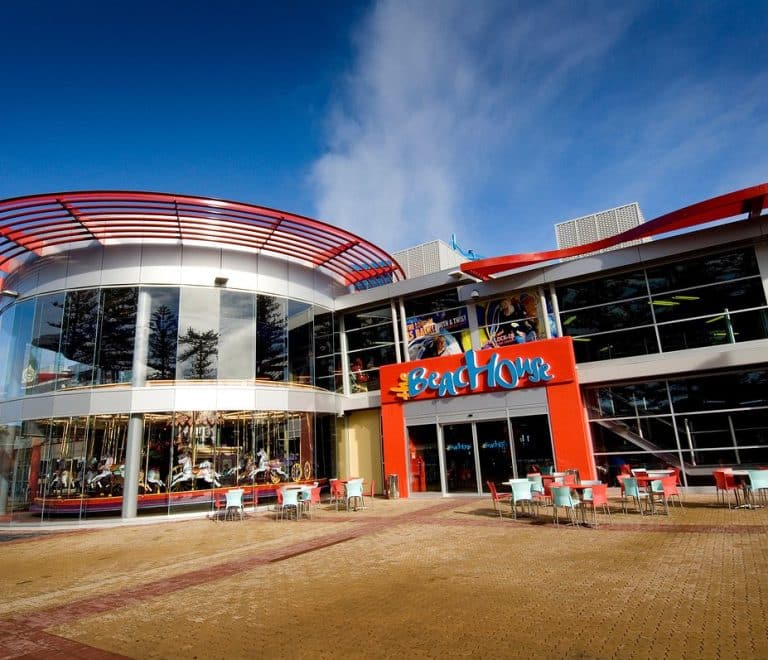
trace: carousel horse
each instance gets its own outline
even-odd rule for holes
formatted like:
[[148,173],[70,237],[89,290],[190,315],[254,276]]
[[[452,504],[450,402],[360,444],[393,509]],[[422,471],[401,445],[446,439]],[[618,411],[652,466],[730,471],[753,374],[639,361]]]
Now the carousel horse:
[[220,487],[221,484],[218,480],[219,474],[214,470],[210,461],[205,460],[198,465],[198,469],[196,477],[203,480],[209,484],[209,487]]
[[160,478],[159,470],[155,468],[150,468],[146,479],[149,492],[160,492],[165,486],[164,482]]
[[177,469],[181,469],[173,478],[170,484],[170,489],[173,489],[177,484],[188,482],[192,482],[194,476],[192,460],[188,454],[185,454],[179,457]]

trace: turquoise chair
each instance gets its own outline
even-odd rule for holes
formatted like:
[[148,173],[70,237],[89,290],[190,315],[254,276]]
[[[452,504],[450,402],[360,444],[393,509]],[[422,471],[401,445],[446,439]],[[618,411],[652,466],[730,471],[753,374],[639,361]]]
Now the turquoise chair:
[[300,514],[300,508],[299,495],[302,490],[295,488],[288,488],[284,487],[280,489],[282,497],[282,502],[278,509],[278,515],[281,520],[287,515],[290,516],[292,511],[295,516],[295,520],[299,520]]
[[567,509],[569,513],[570,519],[572,525],[578,525],[576,510],[580,505],[579,500],[573,497],[569,486],[552,486],[551,491],[553,499],[554,521],[554,525],[559,525],[559,509],[562,507]]
[[363,507],[363,479],[355,479],[347,482],[346,487],[346,509],[349,510],[353,504],[356,511],[358,506]]
[[551,504],[551,499],[543,485],[543,480],[541,474],[531,474],[526,477],[531,483],[531,488],[534,504],[544,503],[546,505]]
[[627,499],[633,499],[641,515],[644,515],[643,501],[646,503],[646,507],[650,505],[650,498],[647,492],[639,488],[638,482],[635,477],[624,477],[622,481],[622,509],[625,514],[627,511]]
[[517,505],[520,504],[522,513],[526,504],[527,503],[530,515],[534,515],[533,510],[534,502],[532,492],[532,483],[529,481],[512,480],[511,485],[511,507],[513,518],[516,519],[517,513]]
[[747,470],[749,482],[748,487],[748,492],[752,500],[756,494],[760,499],[765,505],[766,503],[768,491],[768,470]]

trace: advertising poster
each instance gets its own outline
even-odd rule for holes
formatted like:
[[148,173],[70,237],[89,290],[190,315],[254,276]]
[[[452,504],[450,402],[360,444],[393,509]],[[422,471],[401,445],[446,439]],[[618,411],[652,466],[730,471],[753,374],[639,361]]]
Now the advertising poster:
[[513,295],[508,295],[500,299],[477,305],[478,324],[481,329],[482,348],[502,347],[517,343],[523,343],[536,340],[545,336],[539,327],[537,297],[528,291]]
[[409,357],[412,360],[455,354],[460,354],[471,348],[468,318],[466,306],[454,309],[417,316],[407,318],[408,347]]

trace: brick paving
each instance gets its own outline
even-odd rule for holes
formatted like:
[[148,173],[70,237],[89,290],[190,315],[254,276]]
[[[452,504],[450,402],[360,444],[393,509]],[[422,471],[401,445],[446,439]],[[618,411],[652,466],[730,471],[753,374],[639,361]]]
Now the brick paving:
[[243,522],[215,522],[202,518],[119,524],[54,533],[0,527],[0,536],[14,537],[1,545],[0,658],[256,658],[274,656],[293,658],[432,658],[473,656],[595,658],[768,658],[768,509],[730,511],[714,504],[714,495],[694,495],[667,517],[623,514],[614,499],[612,522],[595,529],[553,525],[550,511],[537,518],[499,519],[488,498],[377,500],[373,509],[347,513],[322,505],[312,520],[276,522],[267,510],[252,511]]

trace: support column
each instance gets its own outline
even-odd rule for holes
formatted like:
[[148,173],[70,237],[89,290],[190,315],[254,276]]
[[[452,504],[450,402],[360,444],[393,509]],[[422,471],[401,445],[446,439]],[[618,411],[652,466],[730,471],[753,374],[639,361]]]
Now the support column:
[[[135,518],[137,514],[139,474],[141,467],[141,450],[143,438],[143,414],[131,412],[129,419],[127,432],[122,513],[122,518]],[[147,362],[151,301],[150,293],[145,289],[140,288],[138,298],[131,384],[133,388],[145,387],[146,383]]]
[[139,472],[141,468],[141,451],[143,436],[143,413],[131,413],[128,423],[126,449],[124,483],[122,507],[122,519],[135,518],[137,514],[137,500],[138,496]]

